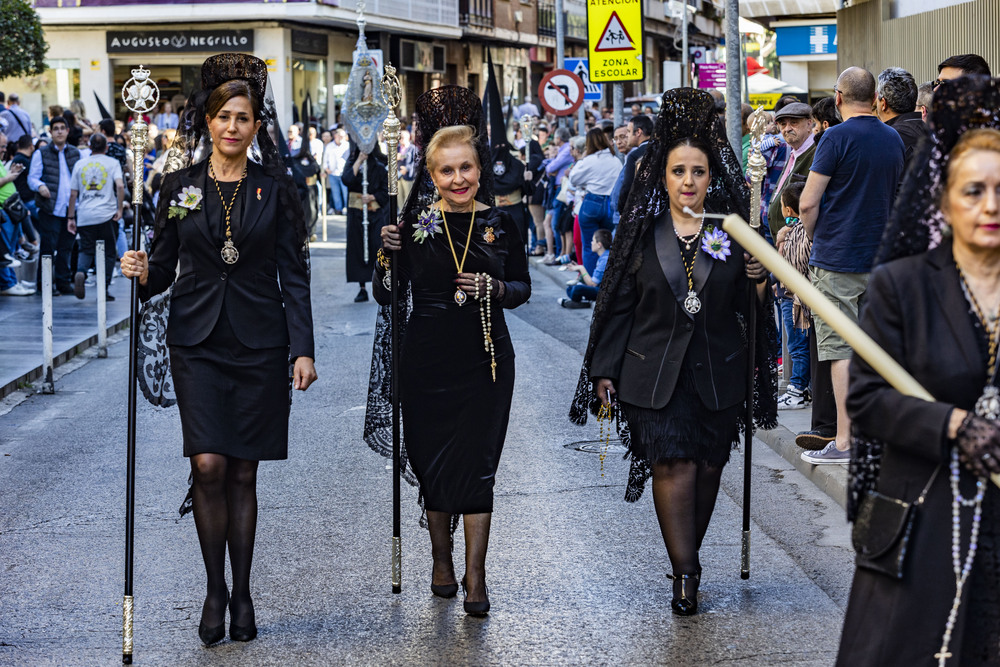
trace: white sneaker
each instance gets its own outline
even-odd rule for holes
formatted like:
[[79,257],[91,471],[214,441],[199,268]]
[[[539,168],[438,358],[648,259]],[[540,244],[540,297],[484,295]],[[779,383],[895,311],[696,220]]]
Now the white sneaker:
[[777,406],[779,410],[792,410],[803,409],[811,405],[811,394],[808,389],[800,389],[792,385],[788,385],[786,392],[777,399]]
[[0,291],[0,295],[7,296],[29,296],[35,294],[36,290],[33,288],[29,288],[20,283],[19,283],[7,289]]

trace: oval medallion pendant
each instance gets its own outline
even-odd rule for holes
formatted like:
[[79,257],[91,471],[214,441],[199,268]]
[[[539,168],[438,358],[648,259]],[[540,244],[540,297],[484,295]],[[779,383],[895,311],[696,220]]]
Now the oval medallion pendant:
[[383,285],[386,290],[391,290],[391,271],[386,271],[382,281]]
[[466,293],[462,289],[457,289],[454,295],[454,299],[456,303],[460,306],[464,305],[468,297]]
[[688,292],[688,294],[683,304],[686,311],[691,314],[695,314],[699,312],[702,304],[696,293],[693,290]]
[[231,265],[236,263],[239,257],[238,251],[231,240],[226,240],[222,249],[221,250],[221,256],[224,262]]

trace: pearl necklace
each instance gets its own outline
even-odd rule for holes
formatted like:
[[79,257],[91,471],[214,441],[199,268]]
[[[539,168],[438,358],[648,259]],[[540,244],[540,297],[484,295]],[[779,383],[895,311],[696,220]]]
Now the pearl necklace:
[[697,232],[691,235],[681,236],[677,230],[676,225],[672,225],[675,234],[680,241],[685,244],[686,250],[690,250],[692,244],[700,237],[703,230],[705,217],[704,208],[700,216],[700,223]]
[[[491,372],[493,381],[496,382],[496,369],[495,352],[493,340],[491,336],[492,331],[491,308],[490,302],[492,287],[492,277],[485,273],[476,273],[475,290],[474,298],[480,302],[480,316],[484,334],[484,349],[491,355]],[[480,297],[480,278],[484,279],[486,288],[484,294]]]

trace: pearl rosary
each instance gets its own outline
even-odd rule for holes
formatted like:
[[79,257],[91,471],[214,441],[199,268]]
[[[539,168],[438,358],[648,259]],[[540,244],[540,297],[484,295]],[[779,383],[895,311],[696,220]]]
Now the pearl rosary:
[[[485,351],[489,352],[491,357],[491,372],[493,381],[496,382],[496,369],[495,352],[493,340],[491,336],[492,329],[491,308],[490,302],[492,287],[492,277],[484,273],[477,273],[475,283],[475,299],[480,302],[480,316],[483,328],[484,336],[484,347]],[[480,294],[480,278],[484,279],[486,284],[485,294],[481,297]]]

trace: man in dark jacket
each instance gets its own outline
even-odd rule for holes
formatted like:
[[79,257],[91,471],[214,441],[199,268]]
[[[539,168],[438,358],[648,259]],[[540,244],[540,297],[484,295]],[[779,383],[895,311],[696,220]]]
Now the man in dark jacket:
[[624,167],[620,175],[622,185],[617,205],[617,210],[620,215],[624,214],[627,201],[639,161],[645,153],[647,147],[647,143],[652,137],[654,123],[652,119],[645,115],[638,115],[634,114],[628,123],[630,141],[629,143],[630,149],[626,157]]
[[876,91],[876,115],[885,123],[897,131],[903,141],[904,147],[904,165],[903,174],[905,174],[915,149],[921,139],[929,134],[928,126],[923,122],[922,114],[916,108],[918,89],[914,77],[906,71],[896,66],[884,70],[877,76]]
[[[39,231],[41,238],[41,254],[53,255],[55,282],[53,294],[74,294],[73,277],[70,265],[72,251],[75,241],[75,234],[69,232],[67,226],[67,210],[70,194],[72,169],[80,157],[79,149],[67,143],[69,128],[63,116],[57,116],[50,121],[51,144],[33,153],[27,183],[36,194],[35,198],[39,213]],[[41,289],[41,262],[39,262],[38,277],[38,288]]]

